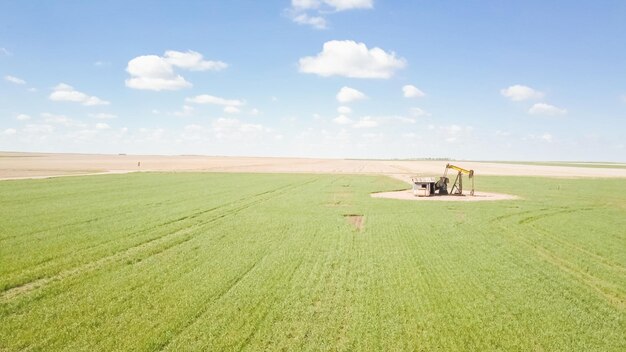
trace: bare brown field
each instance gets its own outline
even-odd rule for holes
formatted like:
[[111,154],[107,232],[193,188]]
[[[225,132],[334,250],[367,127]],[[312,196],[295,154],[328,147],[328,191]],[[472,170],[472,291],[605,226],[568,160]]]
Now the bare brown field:
[[[140,171],[179,172],[191,171],[200,172],[285,173],[354,174],[379,174],[388,175],[406,181],[413,175],[440,175],[445,165],[445,161],[375,160],[294,158],[260,157],[187,156],[131,155],[106,155],[39,153],[0,152],[0,179],[44,178],[48,177],[91,174],[136,172]],[[461,161],[457,162],[467,169],[474,169],[480,175],[564,177],[581,177],[604,178],[626,177],[626,169],[612,168],[595,168],[560,166],[530,165]]]

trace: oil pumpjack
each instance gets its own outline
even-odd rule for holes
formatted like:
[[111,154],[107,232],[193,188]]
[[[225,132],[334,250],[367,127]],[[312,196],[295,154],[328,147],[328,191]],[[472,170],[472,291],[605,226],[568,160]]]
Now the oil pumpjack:
[[[474,170],[468,170],[448,163],[445,168],[443,176],[439,177],[439,180],[433,177],[412,177],[414,195],[422,197],[426,197],[434,195],[452,195],[463,196],[463,174],[467,175],[472,182],[472,186],[469,195],[474,196]],[[455,170],[457,173],[450,189],[448,185],[450,181],[448,174],[449,170]]]

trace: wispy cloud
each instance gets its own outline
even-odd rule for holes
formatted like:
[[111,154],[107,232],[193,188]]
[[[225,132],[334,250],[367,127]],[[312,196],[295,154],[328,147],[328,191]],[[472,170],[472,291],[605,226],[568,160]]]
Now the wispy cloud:
[[418,88],[413,85],[406,85],[402,87],[403,92],[403,96],[406,98],[417,98],[424,97],[425,93]]
[[316,29],[327,29],[327,24],[326,15],[349,10],[364,9],[373,9],[374,0],[292,0],[290,8],[286,9],[285,12],[295,23],[302,25],[309,25]]
[[353,102],[358,100],[362,100],[367,98],[367,96],[363,93],[362,92],[350,87],[345,86],[340,89],[336,96],[337,101],[341,103],[348,103]]
[[219,97],[206,94],[202,94],[194,97],[190,97],[185,99],[186,102],[200,104],[209,104],[227,106],[241,106],[245,104],[244,100],[232,99],[227,99]]
[[26,81],[20,78],[14,76],[8,75],[7,75],[3,78],[7,81],[15,84],[22,85],[26,84]]
[[62,101],[77,102],[81,104],[86,106],[105,105],[109,105],[110,102],[101,99],[95,96],[91,96],[84,93],[76,90],[71,86],[65,83],[61,83],[53,88],[53,92],[50,94],[49,99],[53,101]]
[[521,85],[513,85],[500,91],[501,95],[513,101],[521,101],[535,99],[541,99],[544,95],[543,93],[527,86]]
[[557,107],[549,104],[543,103],[535,103],[528,111],[528,113],[534,115],[547,115],[551,116],[562,115],[567,114],[567,110],[562,108]]

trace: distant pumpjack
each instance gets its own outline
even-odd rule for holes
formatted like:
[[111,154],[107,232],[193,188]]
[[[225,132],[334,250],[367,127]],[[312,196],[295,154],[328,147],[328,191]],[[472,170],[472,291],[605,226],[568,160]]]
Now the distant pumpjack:
[[454,195],[463,195],[462,175],[464,174],[468,175],[468,177],[472,182],[472,187],[470,192],[470,196],[474,196],[474,170],[468,170],[451,164],[447,164],[443,175],[437,183],[435,187],[439,189],[439,194],[448,194],[447,189],[447,184],[449,180],[447,176],[449,168],[458,172],[456,176],[451,188],[449,194]]

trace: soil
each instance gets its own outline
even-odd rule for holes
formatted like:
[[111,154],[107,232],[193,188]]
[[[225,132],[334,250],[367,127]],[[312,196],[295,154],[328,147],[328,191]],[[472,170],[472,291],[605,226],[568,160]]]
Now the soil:
[[[288,173],[352,174],[385,175],[408,181],[413,176],[428,176],[441,175],[447,161],[379,160],[329,159],[301,158],[245,157],[200,156],[189,155],[171,156],[147,155],[110,155],[0,152],[0,179],[43,178],[55,176],[103,173],[121,173],[142,171],[213,172]],[[457,163],[467,169],[475,169],[478,178],[482,175],[502,175],[556,177],[586,177],[601,178],[626,177],[626,168],[599,168],[560,166],[530,165],[481,162],[467,162],[461,161]]]
[[362,231],[364,226],[364,216],[362,215],[357,215],[351,214],[349,215],[344,215],[344,216],[350,224],[354,226],[358,231]]
[[500,193],[480,192],[476,191],[474,196],[466,195],[461,196],[457,195],[441,195],[443,196],[436,195],[428,197],[421,197],[415,196],[411,190],[401,190],[403,191],[384,192],[374,193],[370,195],[374,198],[380,198],[395,199],[415,201],[485,201],[508,200],[520,199],[518,196]]

